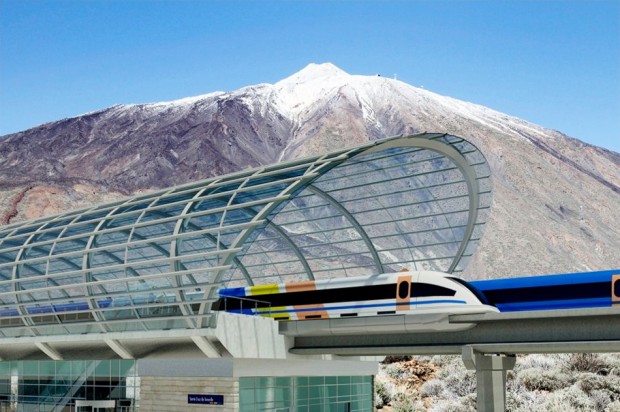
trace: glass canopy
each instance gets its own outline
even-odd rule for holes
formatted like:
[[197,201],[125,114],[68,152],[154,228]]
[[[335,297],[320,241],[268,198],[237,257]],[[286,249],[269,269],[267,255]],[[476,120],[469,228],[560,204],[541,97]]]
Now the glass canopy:
[[0,336],[35,336],[140,330],[201,328],[210,326],[210,306],[220,287],[249,285],[377,274],[403,270],[434,270],[456,274],[465,268],[481,236],[491,202],[490,171],[480,150],[461,138],[449,134],[425,134],[391,138],[318,156],[247,170],[86,209],[0,227]]

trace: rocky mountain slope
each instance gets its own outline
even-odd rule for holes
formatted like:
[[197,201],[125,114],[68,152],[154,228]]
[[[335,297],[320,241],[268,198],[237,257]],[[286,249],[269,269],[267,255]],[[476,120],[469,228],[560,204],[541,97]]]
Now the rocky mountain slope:
[[0,224],[108,201],[131,194],[312,154],[390,136],[426,131],[451,133],[465,138],[480,148],[491,165],[494,185],[494,202],[485,234],[475,257],[465,273],[471,278],[479,278],[579,271],[620,267],[620,154],[587,144],[563,134],[481,106],[439,95],[393,79],[375,76],[350,75],[331,64],[312,65],[274,84],[260,84],[229,92],[217,92],[171,102],[115,106],[92,113],[43,125],[0,138]]

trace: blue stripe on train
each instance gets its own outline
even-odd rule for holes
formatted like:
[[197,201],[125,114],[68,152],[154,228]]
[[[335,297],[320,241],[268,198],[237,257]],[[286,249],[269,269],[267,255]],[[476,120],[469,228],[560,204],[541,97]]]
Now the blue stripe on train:
[[602,271],[578,273],[547,275],[525,277],[481,280],[471,281],[469,283],[481,291],[512,288],[520,288],[563,285],[588,283],[607,282],[611,281],[611,276],[615,274],[620,274],[620,269]]
[[246,297],[245,287],[236,287],[238,288],[233,288],[221,289],[219,292],[220,297]]
[[568,309],[573,309],[590,308],[612,306],[611,298],[590,298],[588,299],[553,300],[532,302],[520,302],[497,304],[497,308],[502,312],[524,311],[537,310]]

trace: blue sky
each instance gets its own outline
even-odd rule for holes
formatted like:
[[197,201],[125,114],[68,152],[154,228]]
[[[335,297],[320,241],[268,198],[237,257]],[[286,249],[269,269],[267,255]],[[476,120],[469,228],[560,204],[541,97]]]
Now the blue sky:
[[351,74],[383,74],[441,94],[480,104],[553,129],[620,153],[620,0],[569,1],[370,1],[239,1],[148,0],[118,1],[0,0],[0,135],[23,130],[45,122],[73,116],[119,103],[143,103],[170,100],[221,90],[226,91],[258,83],[273,83],[313,63],[331,62]]

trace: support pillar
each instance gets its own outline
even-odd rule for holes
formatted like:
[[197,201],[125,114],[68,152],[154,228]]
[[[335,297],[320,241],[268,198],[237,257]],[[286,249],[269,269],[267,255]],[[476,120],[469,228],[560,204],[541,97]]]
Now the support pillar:
[[514,368],[516,361],[515,355],[488,355],[477,352],[470,346],[465,346],[462,350],[462,359],[467,369],[476,370],[477,384],[477,412],[504,412],[506,408],[506,372]]

